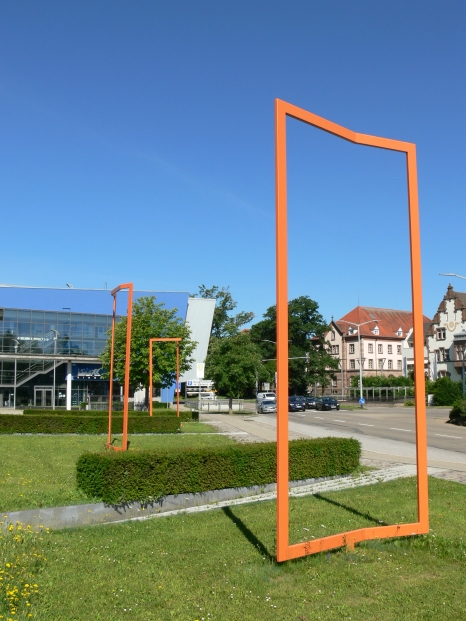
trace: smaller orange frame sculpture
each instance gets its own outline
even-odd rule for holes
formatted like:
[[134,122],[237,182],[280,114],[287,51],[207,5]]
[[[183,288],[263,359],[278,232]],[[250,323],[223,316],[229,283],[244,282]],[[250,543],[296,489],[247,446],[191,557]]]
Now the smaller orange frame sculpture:
[[[424,365],[424,347],[421,272],[420,237],[416,156],[416,144],[381,137],[357,133],[282,100],[275,99],[276,218],[277,348],[277,562],[284,561],[346,545],[351,548],[356,542],[425,533],[429,530],[428,507],[427,446]],[[414,353],[414,371],[416,376],[415,401],[417,473],[417,496],[418,522],[363,528],[291,545],[289,540],[289,467],[288,394],[288,283],[286,151],[286,120],[287,116],[303,122],[353,143],[405,153],[408,187],[408,209],[410,242]]]
[[179,343],[182,339],[179,337],[161,337],[159,338],[151,338],[149,341],[149,408],[150,416],[153,416],[153,404],[152,400],[153,388],[153,370],[152,366],[153,354],[153,342],[176,342],[176,386],[175,390],[176,392],[177,414],[178,418],[180,415],[179,390],[178,391],[179,375]]
[[[116,450],[127,450],[128,443],[127,439],[128,431],[128,408],[130,365],[131,343],[132,313],[133,287],[133,282],[120,285],[111,291],[113,298],[112,333],[111,340],[110,374],[108,420],[108,436],[106,448]],[[125,365],[124,390],[123,429],[122,443],[121,447],[112,446],[112,416],[113,394],[114,351],[115,339],[116,310],[117,306],[117,293],[123,289],[128,289],[127,327],[126,342]]]

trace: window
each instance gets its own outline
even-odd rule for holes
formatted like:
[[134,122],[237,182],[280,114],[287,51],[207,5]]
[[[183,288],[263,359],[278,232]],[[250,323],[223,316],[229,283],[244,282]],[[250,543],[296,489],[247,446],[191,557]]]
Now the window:
[[339,345],[332,345],[332,354],[339,354]]
[[377,325],[372,331],[374,335],[378,335],[379,333],[379,329]]
[[445,349],[443,348],[438,348],[440,349],[436,350],[437,362],[444,362],[445,358]]
[[378,353],[381,354],[383,353],[383,344],[378,344]]
[[379,369],[383,369],[383,365],[384,361],[383,359],[379,359],[378,362],[378,367]]
[[445,340],[446,338],[446,329],[444,328],[437,328],[436,333],[436,340]]
[[354,354],[355,352],[355,346],[354,344],[350,344],[349,347],[349,352],[350,354]]
[[332,329],[331,334],[331,339],[332,341],[335,340],[335,333]]
[[355,369],[355,360],[353,359],[351,360],[350,361],[350,369]]
[[400,355],[401,355],[401,345],[397,345],[397,354]]
[[368,345],[368,353],[373,353],[373,345],[374,344],[370,343]]
[[400,372],[402,369],[402,361],[398,360],[400,361],[397,361],[397,368]]
[[389,370],[393,369],[393,362],[392,360],[388,360],[388,368]]
[[392,346],[390,343],[388,346],[387,352],[388,354],[392,354],[393,353],[392,350]]
[[369,359],[368,362],[368,367],[369,369],[373,369],[373,359]]

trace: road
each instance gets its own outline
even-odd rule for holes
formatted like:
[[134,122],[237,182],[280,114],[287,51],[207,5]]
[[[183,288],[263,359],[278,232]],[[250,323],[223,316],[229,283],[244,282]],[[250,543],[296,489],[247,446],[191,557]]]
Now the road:
[[[321,411],[308,410],[304,413],[289,413],[289,421],[303,425],[321,428],[330,432],[338,431],[346,434],[406,442],[410,444],[415,444],[415,427],[414,408],[378,406],[372,406],[368,409],[358,410]],[[443,409],[427,408],[428,447],[437,448],[466,454],[466,427],[459,427],[447,423],[449,410]],[[275,415],[262,415],[266,418],[275,420]]]

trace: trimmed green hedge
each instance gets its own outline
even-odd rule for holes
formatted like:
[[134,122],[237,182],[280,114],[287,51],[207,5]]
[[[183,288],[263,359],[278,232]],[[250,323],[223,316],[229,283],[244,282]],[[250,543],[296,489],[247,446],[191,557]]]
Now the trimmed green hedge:
[[[74,410],[70,411],[64,410],[54,410],[28,409],[23,411],[23,415],[32,416],[52,416],[93,417],[108,417],[108,410]],[[199,413],[196,411],[180,411],[179,421],[184,422],[199,421]],[[153,410],[153,417],[166,416],[176,416],[176,409],[169,409],[164,408]],[[129,411],[128,418],[130,420],[134,417],[149,417],[149,411]],[[123,416],[123,411],[112,411],[112,418],[116,419]]]
[[[210,490],[268,484],[276,481],[276,442],[198,449],[182,449],[166,451],[155,451],[88,453],[81,455],[77,463],[77,485],[90,497],[97,497],[110,504],[134,501],[148,501],[171,494],[204,492]],[[341,438],[320,438],[316,439],[289,441],[290,480],[300,480],[312,478],[346,474],[353,472],[359,464],[361,445],[357,440]]]
[[[67,416],[63,415],[45,415],[41,416],[0,415],[0,434],[28,433],[63,434],[69,433],[80,434],[105,434],[108,430],[108,418],[101,416],[88,416],[76,415],[70,411]],[[167,416],[160,415],[151,417],[128,417],[128,433],[174,433],[180,431],[180,418],[171,415]],[[123,416],[112,417],[112,433],[122,433]]]

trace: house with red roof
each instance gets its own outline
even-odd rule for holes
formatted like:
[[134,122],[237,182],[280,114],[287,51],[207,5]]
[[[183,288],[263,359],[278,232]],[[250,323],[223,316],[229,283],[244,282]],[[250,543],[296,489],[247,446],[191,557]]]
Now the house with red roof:
[[[346,388],[350,385],[352,377],[359,376],[361,367],[364,376],[371,375],[407,375],[410,369],[409,352],[412,357],[412,344],[409,340],[412,334],[413,323],[411,311],[397,310],[364,306],[358,306],[338,320],[331,320],[330,329],[326,336],[331,354],[339,359],[340,371],[332,384],[332,394],[345,394]],[[428,370],[429,360],[427,348],[425,348],[425,365]],[[424,320],[426,327],[430,324],[431,320],[424,315]]]

